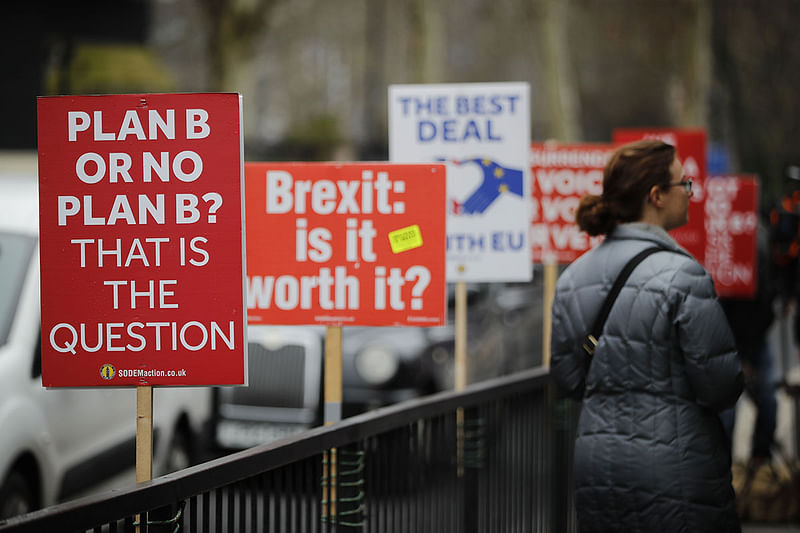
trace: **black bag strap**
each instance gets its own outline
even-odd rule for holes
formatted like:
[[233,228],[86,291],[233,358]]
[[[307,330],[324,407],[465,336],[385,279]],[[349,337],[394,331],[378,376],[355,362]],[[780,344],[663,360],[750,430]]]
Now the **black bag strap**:
[[650,255],[657,252],[667,250],[666,248],[657,246],[648,248],[640,252],[628,261],[617,277],[600,310],[589,333],[584,341],[583,348],[591,358],[592,357],[605,324],[615,301],[622,288],[630,275],[637,265]]

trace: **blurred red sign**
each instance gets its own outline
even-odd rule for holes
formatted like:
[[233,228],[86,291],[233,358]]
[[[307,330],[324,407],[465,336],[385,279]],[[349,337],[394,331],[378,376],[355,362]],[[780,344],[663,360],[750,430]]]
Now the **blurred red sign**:
[[720,297],[738,298],[751,298],[755,296],[757,281],[757,256],[758,206],[759,186],[757,178],[751,175],[738,175],[734,176],[710,176],[706,182],[705,221],[706,236],[705,267],[714,279],[717,292]]
[[392,325],[444,326],[446,316],[445,249],[446,167],[440,164],[332,163],[247,163],[245,167],[246,189],[248,322],[254,324]]
[[670,232],[674,239],[695,257],[701,264],[705,264],[704,258],[706,246],[705,238],[704,215],[707,141],[705,131],[700,129],[645,128],[647,129],[616,129],[613,133],[613,142],[618,145],[643,139],[658,139],[675,146],[684,169],[685,175],[693,179],[693,195],[690,202],[688,224]]
[[244,268],[241,115],[241,100],[238,94],[142,94],[128,95],[47,97],[38,99],[38,124],[42,333],[42,382],[45,387],[243,384],[246,349],[243,280]]
[[587,194],[602,195],[603,171],[608,156],[613,152],[614,146],[610,144],[567,144],[549,142],[531,144],[532,213],[531,241],[534,262],[550,262],[569,263],[601,241],[602,237],[591,238],[586,233],[579,230],[575,223],[575,212],[581,198]]

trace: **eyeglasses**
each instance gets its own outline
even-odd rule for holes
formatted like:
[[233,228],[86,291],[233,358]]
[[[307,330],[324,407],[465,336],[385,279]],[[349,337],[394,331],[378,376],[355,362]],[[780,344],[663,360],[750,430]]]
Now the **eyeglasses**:
[[677,183],[671,183],[667,185],[667,187],[680,186],[684,187],[685,193],[691,193],[693,181],[692,177],[688,177],[683,180]]

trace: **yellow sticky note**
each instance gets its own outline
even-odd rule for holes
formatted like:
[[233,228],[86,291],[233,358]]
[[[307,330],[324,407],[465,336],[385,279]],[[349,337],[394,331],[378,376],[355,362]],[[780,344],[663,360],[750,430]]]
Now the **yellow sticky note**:
[[388,234],[392,250],[394,253],[398,253],[422,246],[423,243],[419,226],[417,225],[413,225],[393,231]]

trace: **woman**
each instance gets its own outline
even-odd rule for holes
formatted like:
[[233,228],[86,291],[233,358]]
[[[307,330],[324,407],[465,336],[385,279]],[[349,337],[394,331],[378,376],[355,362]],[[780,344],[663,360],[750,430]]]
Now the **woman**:
[[[666,233],[687,223],[692,181],[684,173],[673,146],[657,141],[640,141],[620,147],[609,160],[604,171],[603,195],[583,197],[576,214],[577,225],[591,236],[606,235],[603,243],[571,264],[559,278],[553,306],[551,370],[557,382],[573,396],[582,399],[574,462],[575,501],[581,532],[632,532],[687,533],[740,531],[731,484],[729,451],[718,413],[734,405],[742,390],[743,378],[732,335],[707,272]],[[591,360],[582,345],[605,298],[622,267],[637,253],[655,245],[666,249],[649,256],[633,270],[612,308]]]

